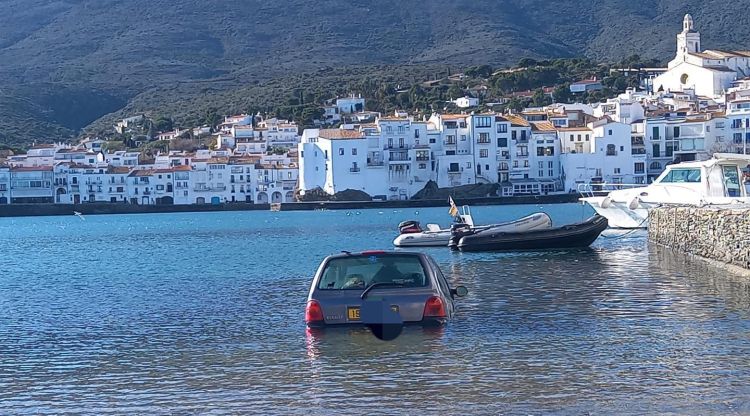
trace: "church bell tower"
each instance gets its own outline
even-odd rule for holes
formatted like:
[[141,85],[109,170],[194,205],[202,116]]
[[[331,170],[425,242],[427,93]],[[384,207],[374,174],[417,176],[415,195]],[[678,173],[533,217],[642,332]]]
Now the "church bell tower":
[[677,35],[677,57],[679,60],[684,61],[687,54],[692,53],[698,53],[702,52],[700,42],[700,33],[694,29],[694,22],[692,17],[690,14],[686,14],[683,21],[683,28],[681,33]]

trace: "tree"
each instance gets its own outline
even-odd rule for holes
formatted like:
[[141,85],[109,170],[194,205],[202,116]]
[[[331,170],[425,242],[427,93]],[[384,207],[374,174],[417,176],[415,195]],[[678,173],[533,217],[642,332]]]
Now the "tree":
[[565,83],[567,84],[560,85],[556,87],[553,93],[553,97],[555,102],[564,103],[568,103],[571,101],[572,95],[569,88],[569,84]]
[[157,130],[161,132],[164,132],[173,130],[173,123],[171,119],[164,117],[160,117],[155,120],[154,125]]
[[509,110],[510,109],[514,111],[522,111],[525,107],[524,103],[520,101],[517,97],[512,97],[508,102],[506,106]]
[[314,120],[319,120],[323,118],[324,112],[323,108],[317,107],[309,106],[302,109],[301,116],[302,125],[307,126],[311,126],[314,124]]
[[532,97],[532,105],[536,107],[541,107],[546,105],[550,103],[549,96],[545,93],[543,89],[539,88],[534,93]]
[[521,68],[528,68],[532,67],[537,66],[538,62],[535,60],[531,58],[524,58],[520,60],[519,61],[517,65],[517,66]]

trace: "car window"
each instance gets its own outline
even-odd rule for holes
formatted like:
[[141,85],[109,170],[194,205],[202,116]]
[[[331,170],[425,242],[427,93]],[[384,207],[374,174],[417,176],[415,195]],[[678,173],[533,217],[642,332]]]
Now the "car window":
[[418,256],[394,255],[371,255],[369,256],[353,256],[333,259],[329,261],[324,270],[318,286],[322,290],[336,290],[363,289],[373,283],[389,283],[409,287],[425,287],[428,282],[424,268]]
[[446,279],[441,270],[437,264],[433,259],[431,262],[432,267],[435,271],[437,282],[440,289],[446,297],[451,298],[450,287]]

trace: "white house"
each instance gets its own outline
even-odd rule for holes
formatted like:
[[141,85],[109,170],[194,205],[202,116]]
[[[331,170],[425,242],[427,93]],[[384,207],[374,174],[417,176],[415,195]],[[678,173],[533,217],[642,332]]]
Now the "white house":
[[460,108],[464,108],[475,107],[479,105],[479,99],[474,97],[464,96],[453,101],[453,102],[456,106]]
[[10,193],[11,203],[15,204],[32,203],[54,203],[53,182],[54,177],[53,168],[50,164],[49,166],[21,166],[11,167],[10,172]]
[[351,114],[360,112],[365,110],[365,99],[360,96],[354,96],[353,94],[348,97],[336,99],[336,105],[339,114]]

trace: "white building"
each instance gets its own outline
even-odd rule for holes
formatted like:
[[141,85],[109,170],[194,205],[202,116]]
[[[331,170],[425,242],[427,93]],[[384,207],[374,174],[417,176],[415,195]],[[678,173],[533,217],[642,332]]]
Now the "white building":
[[11,183],[11,176],[10,167],[0,165],[0,205],[8,204],[11,203],[11,197],[10,193]]
[[348,97],[336,99],[336,106],[338,110],[338,114],[351,114],[360,112],[365,110],[365,99],[360,96],[354,96],[353,94]]
[[736,79],[750,76],[750,51],[731,51],[711,50],[701,51],[701,34],[695,30],[693,19],[688,13],[683,20],[683,31],[677,35],[677,52],[675,57],[668,65],[668,70],[653,80],[653,87],[655,91],[671,92],[691,89],[698,95],[712,97],[720,96],[729,88]]
[[464,108],[475,107],[479,105],[479,99],[474,97],[464,96],[453,101],[453,102],[456,106],[460,108]]
[[10,193],[11,203],[15,204],[34,203],[54,203],[53,183],[54,175],[52,166],[17,166],[10,169]]

